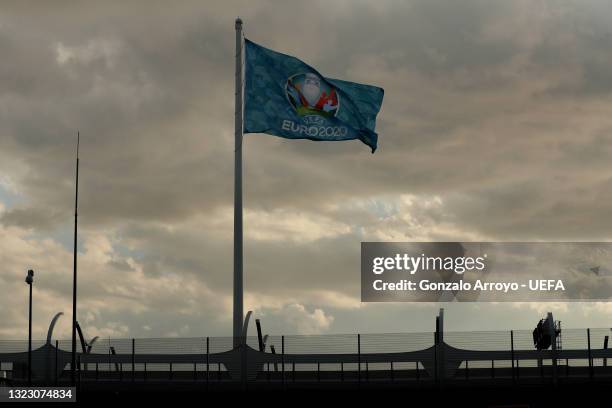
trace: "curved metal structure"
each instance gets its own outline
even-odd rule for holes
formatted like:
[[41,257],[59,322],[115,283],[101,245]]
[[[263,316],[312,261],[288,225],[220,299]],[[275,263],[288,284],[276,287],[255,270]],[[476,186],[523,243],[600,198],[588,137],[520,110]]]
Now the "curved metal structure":
[[76,328],[79,337],[82,350],[82,351],[85,355],[87,352],[87,344],[85,341],[82,330],[77,320],[76,322]]
[[98,340],[99,336],[94,336],[90,341],[87,346],[87,352],[88,354],[91,353],[93,346],[97,340]]
[[246,340],[248,332],[248,325],[250,320],[251,314],[252,316],[252,311],[248,311],[248,312],[245,318],[242,330],[242,339],[241,343],[244,344],[246,344]]
[[48,329],[46,344],[50,346],[52,338],[53,331],[58,319],[63,315],[63,312],[58,312],[53,318]]

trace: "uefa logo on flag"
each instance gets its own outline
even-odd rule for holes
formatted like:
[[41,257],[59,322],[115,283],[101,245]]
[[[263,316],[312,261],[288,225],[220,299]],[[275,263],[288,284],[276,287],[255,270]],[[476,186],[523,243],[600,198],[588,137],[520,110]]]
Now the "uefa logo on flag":
[[299,73],[288,78],[285,88],[288,100],[300,116],[315,116],[333,117],[338,113],[340,102],[339,95],[334,87],[314,73]]

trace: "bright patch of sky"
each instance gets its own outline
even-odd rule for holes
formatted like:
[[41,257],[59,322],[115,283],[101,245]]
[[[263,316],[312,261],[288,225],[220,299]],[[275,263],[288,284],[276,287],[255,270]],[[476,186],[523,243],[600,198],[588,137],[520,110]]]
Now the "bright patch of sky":
[[5,210],[12,207],[16,204],[22,200],[22,198],[17,192],[10,182],[10,181],[0,176],[0,201]]

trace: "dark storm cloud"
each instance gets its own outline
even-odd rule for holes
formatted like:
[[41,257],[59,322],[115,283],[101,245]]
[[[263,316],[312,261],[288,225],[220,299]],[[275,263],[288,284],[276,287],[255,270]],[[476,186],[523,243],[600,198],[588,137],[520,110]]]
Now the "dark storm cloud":
[[573,2],[561,2],[550,7],[554,13],[547,21],[547,29],[543,34],[541,43],[533,49],[532,56],[534,62],[552,70],[562,67],[577,71],[575,81],[559,84],[548,92],[552,95],[576,96],[600,96],[608,94],[612,91],[612,76],[609,69],[612,47],[612,29],[610,25],[610,13],[612,13],[612,5],[608,2],[596,0],[588,2],[588,6],[584,8],[578,7]]
[[[326,75],[385,87],[385,100],[379,117],[380,149],[373,156],[359,142],[327,143],[285,140],[265,135],[244,135],[245,261],[249,291],[262,296],[280,296],[306,304],[267,312],[302,316],[310,324],[326,327],[333,319],[316,311],[315,293],[327,290],[342,296],[357,297],[359,242],[363,240],[454,239],[607,239],[612,175],[607,159],[612,149],[610,107],[610,6],[604,1],[417,1],[401,2],[182,2],[175,4],[148,1],[89,3],[63,2],[6,4],[0,21],[0,185],[10,182],[21,199],[0,212],[0,224],[6,228],[24,228],[35,237],[45,237],[65,227],[72,216],[75,134],[81,130],[81,220],[84,230],[116,239],[110,249],[98,241],[88,253],[113,273],[144,279],[156,288],[171,274],[199,280],[225,297],[231,293],[231,215],[233,180],[233,20],[237,14],[244,18],[246,36],[259,43],[302,58]],[[114,290],[95,283],[85,289],[92,296],[111,296]],[[127,315],[119,325],[143,321],[136,313]],[[120,310],[106,312],[117,321]],[[129,298],[129,287],[117,291]],[[185,326],[198,326],[186,317]]]
[[[83,131],[83,207],[92,222],[114,222],[124,219],[176,219],[231,202],[231,164],[232,66],[232,13],[242,7],[231,2],[228,7],[185,5],[159,13],[161,4],[144,13],[136,6],[55,7],[34,12],[19,7],[3,25],[5,52],[14,57],[4,70],[14,92],[3,93],[8,110],[2,150],[28,158],[32,171],[23,184],[30,196],[41,195],[27,212],[47,212],[45,201],[68,212],[74,136],[76,128]],[[440,146],[453,137],[457,143],[478,144],[452,135],[459,126],[478,126],[484,117],[476,103],[471,112],[453,107],[402,85],[414,69],[433,85],[440,97],[473,84],[478,90],[486,80],[478,73],[509,61],[519,50],[511,37],[495,41],[482,38],[483,26],[513,11],[510,5],[489,6],[477,1],[451,3],[439,1],[381,5],[356,4],[334,5],[325,14],[315,5],[264,3],[247,10],[246,32],[256,40],[283,50],[298,52],[330,75],[350,78],[353,65],[359,67],[362,58],[376,58],[393,74],[382,85],[388,90],[379,130],[384,139],[380,155],[368,157],[357,143],[317,145],[312,143],[266,140],[257,135],[245,136],[246,196],[256,205],[297,205],[307,197],[316,204],[322,197],[339,198],[421,188],[420,184],[437,189],[458,183],[461,173],[438,165],[441,155],[449,155]],[[295,21],[284,39],[274,34],[279,30],[272,21]],[[397,122],[407,115],[416,118],[411,128]],[[467,90],[465,95],[449,95],[450,104],[471,97]],[[440,84],[438,79],[457,76],[457,83]],[[21,31],[26,25],[33,28],[24,40]],[[414,162],[414,154],[427,159],[428,163]],[[504,86],[497,77],[488,88]],[[405,161],[388,155],[400,150]],[[474,80],[461,74],[465,71],[475,71]],[[430,149],[428,158],[421,155],[421,149]],[[315,183],[305,174],[324,181]]]

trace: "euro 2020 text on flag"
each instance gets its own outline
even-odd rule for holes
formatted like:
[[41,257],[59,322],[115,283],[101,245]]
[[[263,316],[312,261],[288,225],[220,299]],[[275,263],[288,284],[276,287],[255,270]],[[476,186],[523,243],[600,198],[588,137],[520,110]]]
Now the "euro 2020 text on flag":
[[313,68],[296,58],[268,49],[245,39],[244,44],[245,50],[244,133],[265,133],[291,139],[307,139],[321,141],[333,141],[358,139],[372,148],[372,152],[376,151],[378,135],[375,131],[376,117],[381,107],[384,94],[384,89],[378,87],[324,77]]

